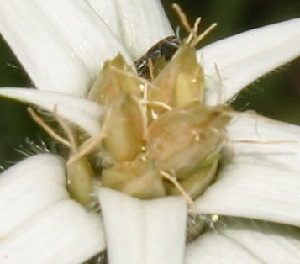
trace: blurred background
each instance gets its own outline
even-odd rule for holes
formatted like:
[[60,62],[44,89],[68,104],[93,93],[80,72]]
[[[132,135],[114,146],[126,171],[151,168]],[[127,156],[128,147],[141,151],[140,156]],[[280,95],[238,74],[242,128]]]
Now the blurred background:
[[[283,1],[275,0],[230,0],[226,1],[222,0],[178,0],[177,2],[183,9],[187,13],[191,23],[199,16],[201,16],[203,29],[207,27],[214,22],[218,23],[218,27],[202,42],[202,46],[208,44],[216,40],[250,29],[296,17],[300,17],[300,0],[287,0]],[[293,62],[277,70],[246,88],[241,94],[233,103],[234,108],[239,111],[242,111],[250,109],[269,117],[295,124],[300,124],[300,58]],[[26,147],[25,138],[37,143],[45,139],[38,126],[33,123],[29,117],[26,110],[26,105],[0,98],[0,165],[6,167],[18,160],[23,158],[23,154],[18,153],[17,150],[22,146]],[[0,36],[0,87],[14,87],[12,86],[24,87],[33,85],[21,66],[13,55],[9,48]],[[171,8],[172,1],[168,0],[161,0],[174,28],[180,23]]]

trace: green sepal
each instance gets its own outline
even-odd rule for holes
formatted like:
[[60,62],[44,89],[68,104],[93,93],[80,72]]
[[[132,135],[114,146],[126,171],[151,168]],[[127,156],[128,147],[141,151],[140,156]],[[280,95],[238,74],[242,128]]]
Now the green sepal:
[[88,209],[91,209],[93,202],[93,195],[92,197],[94,179],[93,181],[94,173],[90,164],[90,163],[86,157],[81,157],[67,166],[67,189],[71,197],[79,203]]

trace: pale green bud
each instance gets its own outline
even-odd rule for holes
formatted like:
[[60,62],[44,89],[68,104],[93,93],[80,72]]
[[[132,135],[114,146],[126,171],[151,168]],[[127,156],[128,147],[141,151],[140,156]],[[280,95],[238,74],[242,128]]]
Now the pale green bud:
[[92,191],[93,193],[93,180],[94,174],[90,164],[86,157],[82,157],[71,163],[67,166],[67,188],[69,192],[71,197],[79,203],[86,207],[86,208],[91,209],[93,202]]
[[117,162],[133,160],[141,151],[144,144],[144,128],[145,130],[144,117],[141,108],[137,100],[131,95],[123,93],[110,106],[107,111],[104,121],[104,128],[106,136],[103,141],[103,150],[111,157],[114,162]]
[[153,121],[147,130],[146,137],[147,142],[146,147],[146,156],[157,161],[158,167],[162,170],[174,173],[177,178],[187,177],[190,173],[199,162],[207,157],[211,153],[219,149],[220,144],[224,141],[224,137],[223,132],[230,119],[227,106],[208,107],[196,102],[181,108],[175,108],[162,115],[158,119]]
[[104,64],[102,70],[99,74],[95,82],[91,88],[88,94],[88,98],[101,104],[102,105],[107,105],[113,102],[122,92],[126,92],[136,96],[137,97],[141,97],[141,91],[140,86],[141,84],[135,76],[134,72],[131,68],[125,61],[123,56],[119,54],[113,60],[107,61]]
[[[219,155],[217,154],[211,156],[208,160],[203,161],[205,162],[200,162],[193,173],[187,177],[183,178],[183,179],[178,181],[181,186],[189,195],[193,199],[195,199],[201,195],[205,190],[213,181],[216,175],[218,166]],[[167,187],[167,191],[168,195],[180,194],[180,191],[172,184],[170,183],[166,185]]]
[[153,81],[153,86],[149,91],[148,99],[154,101],[166,103],[172,107],[178,107],[183,106],[195,100],[202,102],[203,98],[204,82],[203,72],[202,67],[198,65],[195,50],[187,45],[182,45],[172,59]]

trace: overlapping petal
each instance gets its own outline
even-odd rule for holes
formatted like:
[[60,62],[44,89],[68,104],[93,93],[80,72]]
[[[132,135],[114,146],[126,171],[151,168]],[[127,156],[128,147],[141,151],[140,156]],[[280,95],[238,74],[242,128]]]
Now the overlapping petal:
[[272,224],[256,221],[236,219],[221,219],[214,229],[208,232],[189,245],[187,249],[185,264],[192,264],[196,263],[211,264],[229,263],[254,264],[264,263],[268,264],[279,263],[299,263],[300,253],[299,249],[300,243],[299,237],[300,233],[299,229],[286,226]]
[[120,193],[110,189],[102,188],[98,191],[99,198],[103,212],[104,228],[107,238],[108,252],[110,263],[117,264],[127,263],[136,264],[144,263],[145,264],[150,264],[154,263],[159,264],[178,264],[182,263],[184,255],[187,207],[185,201],[180,197],[173,197],[150,200],[142,200],[130,197],[128,195]]
[[32,89],[22,88],[15,88],[12,87],[8,88],[0,88],[0,96],[16,99],[21,101],[34,104],[42,108],[52,112],[55,110],[61,116],[76,124],[89,134],[93,136],[98,134],[101,130],[99,121],[102,114],[103,110],[99,105],[85,98],[80,98],[65,94],[48,91],[44,91]]
[[101,222],[99,218],[96,214],[89,214],[78,204],[74,201],[70,199],[65,188],[65,171],[61,161],[58,157],[46,154],[31,157],[23,161],[12,167],[2,174],[0,178],[1,215],[0,224],[0,262],[9,264],[16,263],[80,263],[95,255],[104,249],[104,242]]
[[[1,174],[0,179],[0,209],[1,213],[0,222],[0,236],[2,237],[6,236],[22,224],[30,219],[34,215],[40,212],[60,200],[64,199],[68,196],[65,187],[65,179],[64,170],[62,164],[62,160],[57,157],[49,155],[42,155],[36,156],[19,163]],[[49,167],[51,168],[51,173],[48,173]]]
[[79,205],[74,201],[69,199],[57,203],[48,208],[29,221],[20,228],[15,230],[9,237],[0,242],[0,257],[1,263],[13,264],[18,263],[43,263],[47,264],[58,263],[81,263],[97,254],[104,249],[104,243],[102,227],[99,217],[95,214],[89,214]]
[[236,216],[250,218],[262,219],[276,222],[300,226],[300,197],[299,193],[300,183],[300,171],[299,167],[300,159],[300,127],[264,119],[254,115],[241,114],[236,116],[228,128],[228,136],[232,143],[228,145],[232,152],[232,160],[224,162],[224,166],[220,169],[219,178],[196,202],[200,213],[211,213]]
[[26,70],[38,89],[61,92],[77,96],[81,96],[85,95],[88,88],[92,83],[102,64],[106,60],[115,56],[119,51],[130,61],[129,56],[117,39],[102,20],[85,1],[76,0],[54,1],[37,0],[31,1],[13,0],[11,1],[1,1],[0,6],[0,31]]
[[120,0],[104,1],[86,0],[102,18],[130,52],[134,59],[142,55],[153,45],[157,42],[174,33],[164,11],[160,0],[149,0],[151,1],[137,0],[133,1],[129,0]]
[[108,1],[90,0],[86,0],[86,1],[91,7],[103,20],[114,34],[121,40],[122,38],[122,34],[120,26],[120,21],[118,15],[118,9],[117,2],[114,0]]
[[300,19],[298,18],[247,31],[209,45],[198,51],[197,55],[200,63],[203,67],[205,72],[207,88],[206,95],[206,102],[211,105],[217,104],[220,97],[222,102],[225,102],[239,92],[240,90],[267,73],[284,64],[296,58],[300,55],[300,47],[298,44],[300,41]]

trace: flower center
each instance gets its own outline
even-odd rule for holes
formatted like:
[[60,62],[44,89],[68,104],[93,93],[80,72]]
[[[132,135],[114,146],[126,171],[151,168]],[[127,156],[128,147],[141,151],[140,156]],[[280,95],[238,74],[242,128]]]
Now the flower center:
[[[68,140],[58,139],[71,150],[67,164],[68,189],[72,197],[87,207],[92,203],[91,196],[93,189],[94,181],[100,179],[102,186],[117,190],[141,199],[149,199],[180,194],[184,196],[190,203],[201,194],[214,179],[216,175],[221,151],[225,138],[225,129],[230,119],[230,108],[224,104],[213,107],[204,105],[204,92],[205,86],[203,70],[197,62],[195,47],[200,40],[210,31],[212,27],[201,34],[197,33],[200,20],[197,19],[194,26],[190,27],[185,16],[180,9],[176,11],[180,14],[182,22],[189,34],[183,41],[179,41],[177,37],[171,36],[157,43],[143,56],[135,62],[135,69],[131,68],[125,61],[122,55],[118,55],[112,60],[105,62],[103,68],[87,96],[91,100],[101,105],[106,111],[101,121],[102,129],[101,134],[92,139],[85,139],[77,128],[69,126],[54,113],[56,119],[63,129]],[[91,162],[91,156],[101,167],[101,171],[97,173]]]

